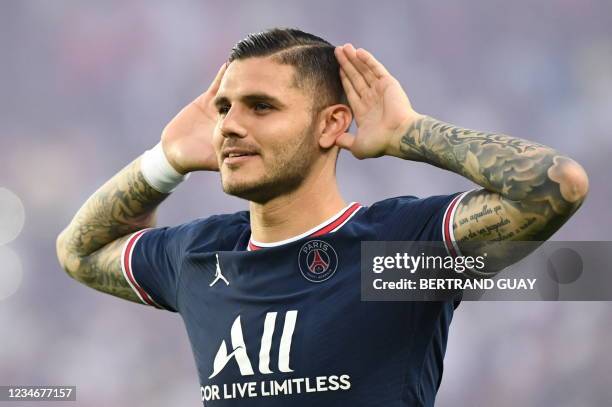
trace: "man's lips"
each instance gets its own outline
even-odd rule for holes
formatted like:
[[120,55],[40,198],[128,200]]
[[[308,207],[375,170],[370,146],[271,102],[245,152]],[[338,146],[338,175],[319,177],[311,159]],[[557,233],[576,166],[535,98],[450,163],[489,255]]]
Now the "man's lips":
[[247,161],[258,155],[258,154],[253,151],[237,148],[230,148],[223,151],[222,155],[223,159],[223,163],[227,165],[236,165]]
[[223,163],[228,165],[232,165],[242,163],[257,156],[257,154],[252,154],[250,155],[229,156],[223,159]]

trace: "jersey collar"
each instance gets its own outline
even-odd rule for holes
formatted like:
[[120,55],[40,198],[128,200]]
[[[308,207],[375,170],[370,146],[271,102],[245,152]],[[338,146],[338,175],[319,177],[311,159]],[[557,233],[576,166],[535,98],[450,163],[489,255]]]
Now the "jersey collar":
[[307,231],[301,234],[281,241],[266,243],[259,242],[250,237],[247,247],[247,250],[251,251],[265,248],[278,246],[296,241],[305,237],[314,237],[323,235],[328,233],[332,233],[337,231],[353,217],[362,206],[360,203],[353,202],[336,214],[322,223]]

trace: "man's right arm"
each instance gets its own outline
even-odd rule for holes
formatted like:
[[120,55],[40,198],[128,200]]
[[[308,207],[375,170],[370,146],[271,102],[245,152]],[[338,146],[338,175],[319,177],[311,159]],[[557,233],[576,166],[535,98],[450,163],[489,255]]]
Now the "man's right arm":
[[123,169],[96,191],[84,204],[67,227],[58,236],[56,244],[58,258],[65,271],[74,279],[92,288],[130,301],[141,302],[123,275],[121,261],[123,247],[132,233],[155,225],[155,212],[158,205],[169,195],[159,192],[150,186],[143,176],[139,157]]
[[101,187],[87,200],[64,231],[58,236],[56,245],[58,258],[65,271],[76,280],[97,290],[132,301],[140,302],[139,298],[123,275],[122,254],[124,246],[133,233],[155,225],[155,212],[157,207],[190,171],[218,171],[217,155],[212,141],[218,114],[213,102],[227,66],[223,64],[207,90],[186,106],[173,118],[163,130],[160,143],[124,168]]

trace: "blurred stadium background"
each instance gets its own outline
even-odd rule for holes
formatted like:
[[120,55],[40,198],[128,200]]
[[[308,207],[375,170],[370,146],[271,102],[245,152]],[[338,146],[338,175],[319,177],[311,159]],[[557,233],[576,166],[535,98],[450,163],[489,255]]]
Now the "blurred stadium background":
[[[589,171],[591,194],[578,214],[554,236],[554,240],[608,240],[612,228],[610,166],[612,141],[612,2],[601,0],[440,1],[436,2],[380,1],[223,2],[201,1],[89,1],[1,0],[0,9],[0,384],[77,385],[78,406],[198,406],[198,380],[188,341],[180,317],[102,295],[69,279],[56,263],[54,239],[87,197],[114,173],[158,141],[162,127],[182,107],[206,87],[233,44],[251,32],[277,26],[298,27],[322,36],[337,45],[348,41],[372,51],[403,84],[416,110],[464,127],[508,133],[553,146],[577,159]],[[609,406],[612,402],[612,303],[555,303],[483,302],[461,304],[452,326],[437,406]],[[472,184],[456,175],[426,165],[387,158],[357,161],[344,151],[339,164],[339,179],[345,198],[368,204],[388,196],[443,194],[472,188]],[[245,203],[222,194],[217,174],[197,173],[160,208],[160,225],[181,223],[197,217],[244,209]]]

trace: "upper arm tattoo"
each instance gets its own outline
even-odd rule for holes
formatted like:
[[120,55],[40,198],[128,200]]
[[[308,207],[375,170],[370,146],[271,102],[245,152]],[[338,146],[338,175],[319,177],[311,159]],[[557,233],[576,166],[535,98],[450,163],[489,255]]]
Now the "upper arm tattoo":
[[82,258],[79,270],[79,281],[88,286],[102,292],[118,297],[135,302],[142,303],[124,276],[122,268],[122,254],[125,243],[131,235],[117,239],[89,256]]
[[469,192],[458,205],[453,220],[453,229],[455,237],[458,242],[475,241],[491,241],[520,240],[524,241],[541,240],[546,240],[552,232],[555,218],[561,221],[562,217],[553,210],[552,206],[545,201],[512,201],[496,193],[481,189],[481,190]]

